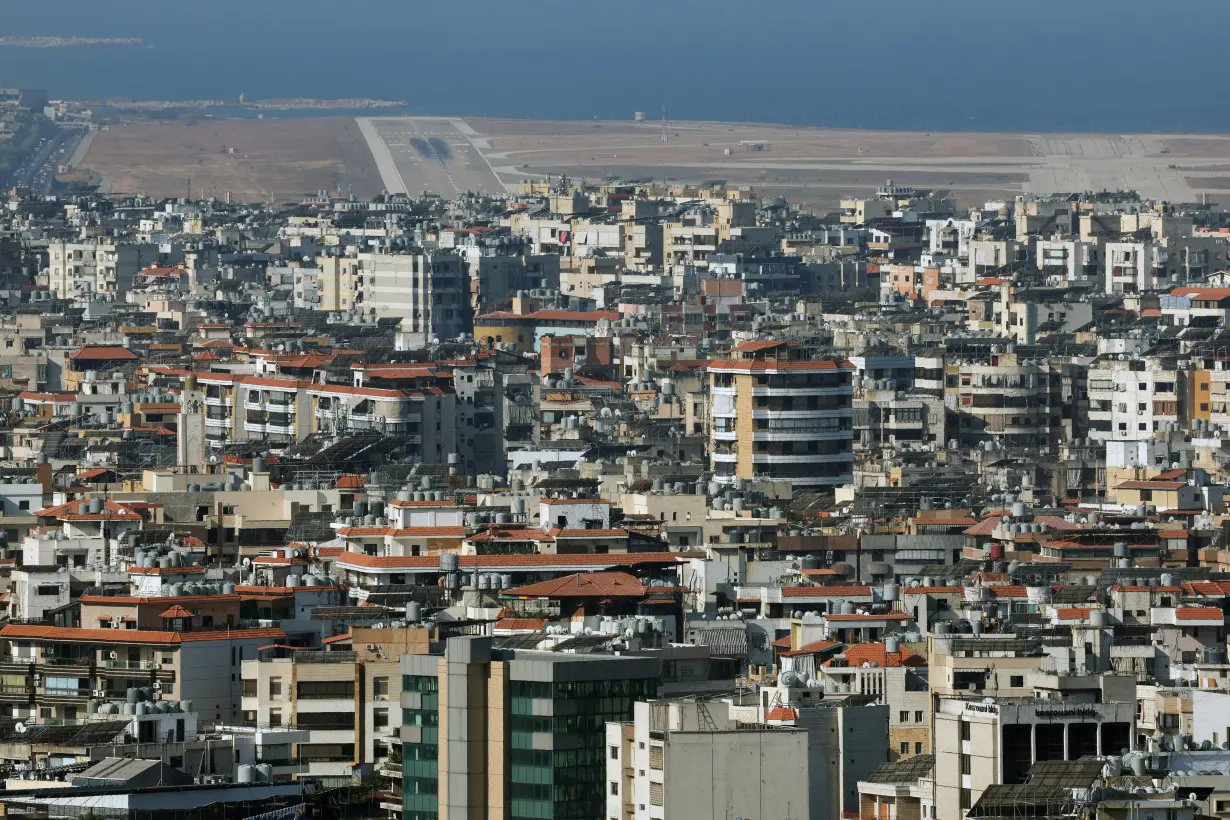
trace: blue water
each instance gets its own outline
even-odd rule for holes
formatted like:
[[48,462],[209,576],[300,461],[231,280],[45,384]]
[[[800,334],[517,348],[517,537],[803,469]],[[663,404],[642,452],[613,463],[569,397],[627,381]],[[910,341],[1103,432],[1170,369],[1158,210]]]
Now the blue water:
[[1226,35],[1230,30],[1230,3],[1225,0],[839,0],[436,0],[211,0],[201,3],[146,0],[0,0],[0,35],[142,36],[153,48],[0,49],[0,86],[45,87],[55,96],[163,99],[363,96],[407,100],[413,112],[477,116],[628,119],[638,109],[656,118],[664,104],[671,119],[712,119],[928,130],[1230,131],[1230,109],[1224,92]]

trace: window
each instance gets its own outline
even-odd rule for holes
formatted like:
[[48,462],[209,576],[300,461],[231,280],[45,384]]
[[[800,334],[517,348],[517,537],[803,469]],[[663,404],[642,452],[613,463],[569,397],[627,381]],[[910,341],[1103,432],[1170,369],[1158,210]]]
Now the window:
[[618,796],[618,783],[613,781],[609,785],[610,791],[610,795],[614,796]]
[[651,782],[650,785],[650,803],[654,806],[663,806],[664,804],[663,783]]
[[915,754],[923,754],[923,742],[915,742],[914,747]]
[[959,790],[959,808],[963,811],[969,810],[972,806],[972,797],[971,790],[963,788]]
[[20,500],[18,505],[20,510],[30,510],[30,502],[27,500]]
[[909,715],[908,711],[903,710],[899,712],[899,723],[907,723],[909,719]]
[[905,755],[909,753],[909,742],[900,742],[900,754]]
[[924,712],[921,710],[916,710],[914,714],[914,721],[917,723],[922,723],[924,719]]
[[303,699],[310,699],[347,698],[354,699],[354,680],[347,681],[298,681],[296,688],[296,697]]
[[619,748],[615,746],[611,746],[609,750],[610,754],[610,759],[617,760],[619,756]]
[[388,727],[389,723],[389,711],[386,707],[381,709],[375,709],[373,712],[373,727],[379,729]]
[[963,741],[969,741],[971,738],[971,724],[967,721],[962,721],[960,724],[960,739]]
[[971,756],[963,753],[960,757],[961,775],[970,775],[972,772],[972,767]]
[[281,697],[282,693],[282,685],[281,678],[269,678],[269,697],[274,698]]
[[387,697],[389,693],[389,679],[386,677],[377,677],[373,679],[373,697]]
[[269,725],[272,727],[278,727],[282,726],[282,713],[280,709],[271,709],[269,713]]
[[1024,675],[1011,675],[1010,678],[1010,687],[1015,688],[1020,688],[1024,686]]
[[663,770],[663,755],[664,749],[660,746],[651,746],[649,749],[649,764],[651,769],[656,770]]

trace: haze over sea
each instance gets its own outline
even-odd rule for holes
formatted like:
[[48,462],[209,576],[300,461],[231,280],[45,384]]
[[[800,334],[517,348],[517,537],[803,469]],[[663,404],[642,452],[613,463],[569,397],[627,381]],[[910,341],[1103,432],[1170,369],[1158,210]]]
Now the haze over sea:
[[360,97],[407,100],[413,113],[503,117],[628,119],[639,109],[656,118],[664,104],[671,119],[705,119],[893,129],[1011,131],[1230,131],[1225,62],[1230,2],[1220,0],[1026,0],[872,0],[618,0],[211,0],[201,3],[124,0],[0,0],[0,35],[141,37],[153,48],[93,47],[56,49],[0,48],[0,86],[42,87],[56,96],[182,100],[207,98]]

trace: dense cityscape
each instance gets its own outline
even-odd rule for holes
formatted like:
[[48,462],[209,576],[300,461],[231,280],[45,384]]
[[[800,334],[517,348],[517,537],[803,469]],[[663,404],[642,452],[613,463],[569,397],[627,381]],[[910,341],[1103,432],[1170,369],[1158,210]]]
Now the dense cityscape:
[[[59,130],[47,127],[45,95],[0,91],[0,157],[8,186],[0,197],[0,759],[4,817],[275,817],[911,820],[1032,818],[1193,820],[1230,814],[1230,560],[1225,489],[1230,479],[1230,214],[1215,203],[1157,201],[1127,190],[1018,195],[978,203],[892,180],[821,210],[725,181],[529,179],[507,193],[320,193],[286,203],[108,193],[57,174],[91,125],[61,108]],[[423,138],[425,153],[453,180],[446,143]]]

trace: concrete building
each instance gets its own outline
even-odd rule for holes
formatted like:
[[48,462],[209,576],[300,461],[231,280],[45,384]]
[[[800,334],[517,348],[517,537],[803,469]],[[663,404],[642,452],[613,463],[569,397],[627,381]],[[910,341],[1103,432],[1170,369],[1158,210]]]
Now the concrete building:
[[809,733],[806,729],[761,725],[737,725],[731,718],[729,704],[723,702],[683,701],[652,701],[635,703],[635,719],[629,723],[608,723],[606,729],[606,766],[607,792],[605,817],[615,820],[703,820],[730,817],[806,818],[810,816],[809,778],[799,776],[798,765],[809,754]]
[[715,481],[727,485],[737,480],[789,481],[798,489],[814,489],[850,483],[853,479],[852,380],[854,365],[842,360],[811,360],[803,348],[786,342],[764,341],[736,344],[729,359],[710,361],[711,461]]
[[403,818],[566,818],[603,817],[608,804],[606,723],[632,720],[634,701],[656,695],[660,663],[656,658],[558,653],[494,649],[490,637],[462,636],[447,639],[442,654],[402,656]]
[[357,310],[380,318],[393,317],[401,320],[400,332],[418,346],[423,346],[434,338],[447,339],[472,330],[472,315],[470,302],[468,273],[462,257],[451,254],[409,254],[365,253],[358,256],[359,267],[355,305]]
[[1027,697],[978,700],[941,699],[935,717],[935,808],[937,820],[960,820],[990,785],[1021,783],[1034,762],[1050,760],[1076,760],[1085,755],[1111,754],[1131,747],[1136,710],[1134,699],[1105,702],[1045,699]]
[[152,265],[173,261],[160,254],[158,245],[144,243],[88,241],[84,242],[55,242],[48,246],[49,269],[49,288],[61,298],[71,299],[91,294],[106,293],[120,295],[127,293],[137,272]]

